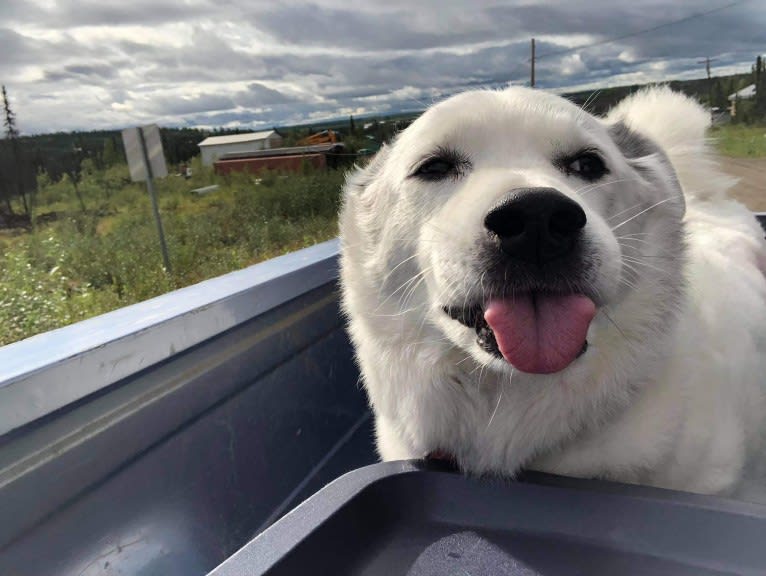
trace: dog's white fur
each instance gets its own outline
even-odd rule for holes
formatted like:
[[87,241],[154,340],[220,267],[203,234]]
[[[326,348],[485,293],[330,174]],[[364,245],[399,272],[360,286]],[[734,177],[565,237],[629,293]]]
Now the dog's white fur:
[[[666,88],[647,89],[623,101],[603,120],[558,97],[524,88],[463,93],[431,108],[366,166],[348,177],[341,217],[343,299],[364,382],[375,414],[378,448],[383,459],[419,458],[436,451],[450,454],[465,472],[513,475],[522,467],[581,477],[597,477],[698,492],[748,496],[746,483],[760,448],[766,374],[766,294],[764,234],[748,209],[725,196],[733,181],[722,173],[704,138],[709,116],[697,103]],[[483,217],[511,188],[550,186],[578,201],[587,214],[586,235],[596,263],[589,281],[599,310],[588,331],[589,350],[561,372],[549,375],[525,374],[476,346],[475,333],[443,314],[442,305],[483,296],[480,250]],[[553,156],[583,147],[598,147],[611,173],[591,185],[555,166]],[[414,168],[427,156],[448,147],[471,159],[470,170],[443,181],[430,183],[413,176]]]

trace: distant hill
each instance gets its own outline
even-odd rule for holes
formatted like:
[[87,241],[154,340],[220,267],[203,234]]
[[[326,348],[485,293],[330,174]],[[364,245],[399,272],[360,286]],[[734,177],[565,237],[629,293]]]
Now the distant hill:
[[[107,165],[115,161],[121,161],[124,157],[120,131],[98,131],[64,132],[21,137],[20,141],[26,154],[31,158],[36,170],[45,170],[53,179],[57,179],[85,158],[90,158],[99,166]],[[247,132],[247,128],[231,130],[224,129],[208,130],[168,127],[161,130],[166,158],[169,164],[174,165],[185,162],[198,153],[197,144],[209,135]],[[396,131],[405,127],[421,114],[424,110],[403,110],[387,115],[369,114],[354,116],[355,130],[386,140]],[[583,105],[589,98],[588,111],[597,114],[603,114],[627,95],[646,85],[632,85],[567,93],[562,95],[579,105]],[[752,74],[745,73],[728,76],[713,77],[711,87],[712,102],[714,106],[724,107],[728,105],[727,96],[752,82]],[[352,124],[350,117],[338,117],[309,123],[278,127],[280,131],[306,134],[329,128],[337,131],[344,135],[349,134]],[[706,105],[708,101],[708,79],[703,79],[666,82],[673,88],[698,99]],[[367,130],[361,129],[366,123],[375,125]]]
[[[682,92],[706,105],[709,99],[708,92],[710,87],[713,107],[726,108],[729,104],[727,96],[754,82],[751,72],[733,75],[713,77],[709,82],[707,78],[690,80],[664,82],[660,84],[669,85],[671,89]],[[575,92],[562,94],[566,98],[579,105],[583,105],[589,98],[588,111],[594,114],[603,115],[617,103],[630,94],[648,86],[648,84],[635,84],[633,85]]]

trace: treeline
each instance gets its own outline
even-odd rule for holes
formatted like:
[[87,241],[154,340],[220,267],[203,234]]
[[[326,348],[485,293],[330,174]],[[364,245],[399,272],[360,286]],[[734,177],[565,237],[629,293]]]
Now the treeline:
[[[125,161],[121,131],[90,131],[86,132],[65,132],[21,137],[20,141],[35,159],[37,165],[49,175],[52,180],[59,180],[61,176],[72,172],[72,165],[81,164],[84,159],[88,158],[100,169]],[[161,135],[166,158],[169,164],[179,164],[189,160],[199,152],[197,144],[209,135],[208,131],[189,128],[161,128]]]
[[[101,171],[125,161],[121,132],[116,130],[62,132],[29,136],[21,136],[16,127],[16,115],[13,110],[8,92],[3,85],[2,94],[3,137],[0,141],[0,227],[24,225],[29,224],[38,184],[38,177],[44,174],[47,180],[55,182],[67,176],[79,198],[78,184],[85,166]],[[212,131],[189,128],[160,128],[166,160],[170,166],[186,163],[199,153],[198,143],[210,135],[220,135],[242,132],[238,130],[217,129]]]
[[[754,83],[755,87],[755,96],[736,100],[736,115],[731,118],[733,122],[746,124],[766,122],[766,61],[759,55],[750,72],[725,76],[715,76],[710,79],[705,78],[699,79],[667,82],[671,89],[682,92],[696,99],[704,105],[717,109],[722,113],[727,113],[732,104],[727,97]],[[646,86],[642,84],[602,89],[597,91],[591,90],[565,94],[567,98],[579,105],[584,105],[587,101],[587,107],[590,112],[599,115],[605,114],[617,103],[630,94]]]
[[[703,104],[707,106],[712,102],[712,106],[724,110],[729,106],[728,96],[740,90],[753,82],[753,74],[747,73],[728,76],[716,77],[710,79],[700,79],[681,81],[671,81],[666,83],[671,89],[682,92],[697,99]],[[583,105],[587,102],[588,111],[598,115],[604,115],[616,104],[630,94],[644,88],[645,84],[632,85],[609,88],[596,91],[590,90],[566,94],[567,98],[579,105]]]
[[[38,136],[9,136],[6,130],[6,138],[0,140],[0,228],[4,223],[19,225],[28,224],[37,189],[38,175],[43,174],[52,181],[57,181],[66,175],[76,188],[84,165],[88,163],[100,171],[125,161],[120,132],[102,131],[47,134]],[[197,143],[206,137],[201,131],[192,129],[163,129],[162,134],[166,157],[170,165],[187,161],[198,153]]]

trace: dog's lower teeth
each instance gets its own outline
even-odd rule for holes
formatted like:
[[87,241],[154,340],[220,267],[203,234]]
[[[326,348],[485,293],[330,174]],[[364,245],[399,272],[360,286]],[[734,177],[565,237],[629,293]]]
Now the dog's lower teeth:
[[477,344],[485,351],[498,357],[502,356],[499,349],[495,336],[493,332],[486,323],[481,326],[476,326],[477,340]]

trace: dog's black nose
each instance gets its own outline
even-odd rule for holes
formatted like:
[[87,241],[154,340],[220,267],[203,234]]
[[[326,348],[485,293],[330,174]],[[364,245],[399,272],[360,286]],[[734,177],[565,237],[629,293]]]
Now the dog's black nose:
[[484,225],[499,241],[502,251],[511,257],[520,259],[531,263],[542,264],[561,257],[572,251],[582,230],[586,223],[586,215],[578,203],[553,188],[520,188],[514,190],[485,216]]

